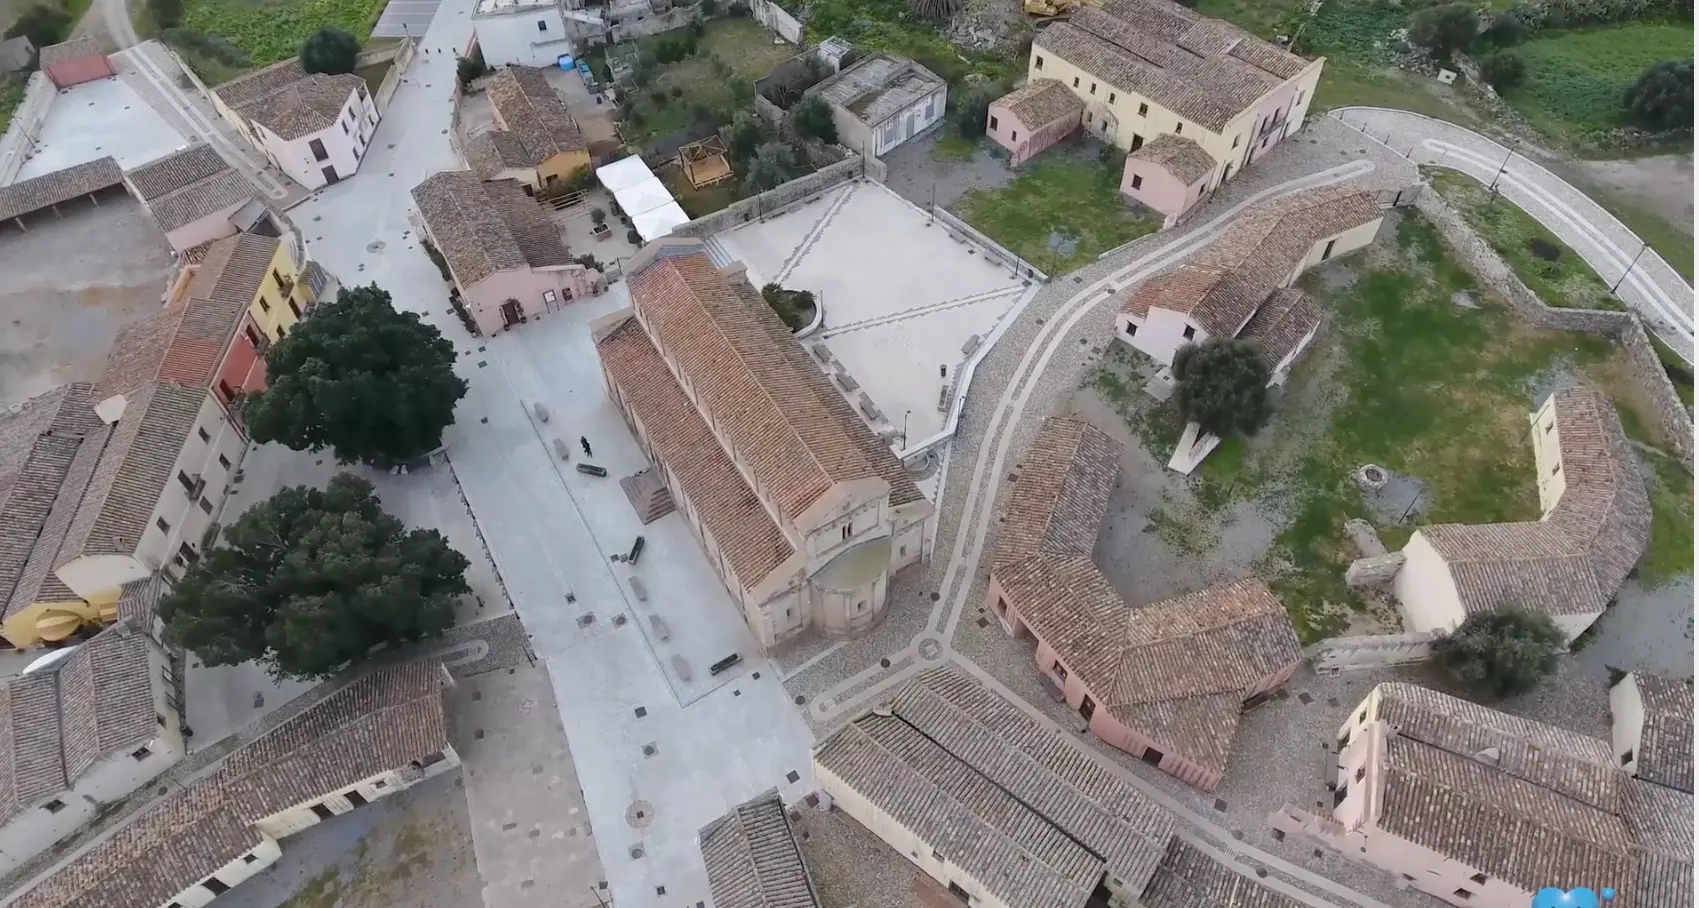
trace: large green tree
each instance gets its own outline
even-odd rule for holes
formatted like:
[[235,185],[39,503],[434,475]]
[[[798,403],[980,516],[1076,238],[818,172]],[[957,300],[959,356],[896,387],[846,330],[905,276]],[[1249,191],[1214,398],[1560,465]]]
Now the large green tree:
[[353,72],[357,67],[360,44],[357,38],[348,31],[331,26],[325,26],[320,28],[302,44],[299,57],[302,68],[308,73],[344,74]]
[[335,301],[321,304],[288,335],[273,346],[266,357],[268,387],[246,401],[245,415],[252,438],[261,443],[277,441],[299,451],[331,448],[339,461],[386,465],[412,459],[441,445],[442,431],[452,422],[455,403],[466,394],[467,383],[453,373],[455,354],[452,344],[412,313],[395,310],[389,294],[373,285],[343,290]]
[[1222,438],[1255,434],[1268,419],[1270,412],[1267,391],[1270,371],[1260,351],[1248,341],[1229,339],[1184,346],[1176,356],[1173,368],[1178,381],[1178,406],[1186,420],[1198,422],[1204,431]]
[[754,156],[746,166],[744,190],[748,194],[756,194],[770,190],[790,180],[795,170],[794,155],[790,147],[781,142],[768,142],[758,147]]
[[398,519],[384,512],[370,482],[348,473],[340,473],[322,491],[303,486],[285,488],[241,516],[226,529],[221,543],[198,562],[159,604],[168,640],[192,651],[205,665],[220,666],[261,659],[276,676],[320,679],[362,660],[378,645],[407,643],[436,637],[453,624],[455,603],[470,591],[464,577],[469,562],[435,530],[407,530]]
[[792,114],[793,122],[798,132],[805,136],[811,137],[829,145],[837,143],[838,137],[836,127],[830,107],[820,96],[816,95],[804,99],[797,105]]
[[1660,131],[1692,127],[1694,115],[1694,70],[1693,59],[1660,62],[1644,70],[1635,83],[1625,92],[1624,103],[1631,121],[1645,128]]
[[1428,51],[1433,58],[1440,61],[1448,61],[1454,53],[1469,49],[1481,30],[1480,15],[1474,7],[1464,3],[1450,3],[1421,10],[1412,17],[1407,37],[1411,43]]
[[1517,607],[1472,615],[1454,632],[1435,647],[1437,664],[1470,691],[1483,698],[1498,699],[1533,690],[1557,669],[1558,657],[1566,642],[1565,636],[1550,617]]

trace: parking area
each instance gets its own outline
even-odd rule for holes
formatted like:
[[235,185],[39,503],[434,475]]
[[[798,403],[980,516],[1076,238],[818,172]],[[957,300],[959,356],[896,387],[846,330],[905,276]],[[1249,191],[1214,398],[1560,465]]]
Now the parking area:
[[961,368],[1004,319],[1036,291],[975,245],[953,236],[916,207],[877,182],[863,181],[837,188],[791,212],[766,221],[744,225],[715,237],[731,256],[744,262],[754,286],[776,281],[788,289],[812,291],[824,310],[823,325],[804,344],[824,346],[853,382],[839,385],[876,431],[888,436],[899,450],[919,447],[945,428],[952,388],[961,376]]
[[62,206],[64,218],[36,217],[27,231],[7,230],[0,239],[0,349],[0,407],[9,406],[68,381],[93,381],[100,376],[111,342],[120,329],[158,307],[173,269],[172,255],[160,231],[140,204],[119,194],[102,202],[98,208],[83,201]]
[[125,169],[136,167],[190,144],[190,140],[180,133],[122,79],[108,78],[78,85],[60,93],[49,107],[35,150],[19,171],[18,180],[32,178],[111,155]]

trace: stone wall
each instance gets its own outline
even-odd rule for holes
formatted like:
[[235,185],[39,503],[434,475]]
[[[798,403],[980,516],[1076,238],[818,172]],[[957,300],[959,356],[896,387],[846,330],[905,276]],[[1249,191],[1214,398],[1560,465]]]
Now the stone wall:
[[1415,633],[1329,638],[1307,647],[1305,653],[1317,671],[1348,671],[1381,668],[1427,661],[1432,658],[1434,643],[1445,635],[1436,631]]
[[[418,39],[406,39],[398,43],[375,51],[363,51],[360,58],[360,65],[364,66],[379,62],[392,61],[392,65],[372,98],[381,116],[387,109],[416,53]],[[371,59],[367,59],[368,54],[372,55]]]
[[51,106],[58,93],[44,72],[38,71],[29,75],[22,102],[15,110],[4,134],[0,139],[0,187],[14,182],[22,166],[34,152],[39,134]]
[[883,182],[886,174],[885,165],[876,159],[854,156],[787,183],[759,195],[736,202],[725,208],[679,226],[671,232],[672,236],[706,238],[744,223],[778,215],[826,190],[862,176]]
[[1383,587],[1393,582],[1406,560],[1404,552],[1392,552],[1358,558],[1346,569],[1345,582],[1352,587]]
[[1676,449],[1678,457],[1690,471],[1693,467],[1694,424],[1662,365],[1639,316],[1630,312],[1552,307],[1540,300],[1514,273],[1504,261],[1437,192],[1423,192],[1415,206],[1431,222],[1456,260],[1487,288],[1500,294],[1529,324],[1542,329],[1582,331],[1605,336],[1622,346],[1634,373],[1656,409],[1660,427]]

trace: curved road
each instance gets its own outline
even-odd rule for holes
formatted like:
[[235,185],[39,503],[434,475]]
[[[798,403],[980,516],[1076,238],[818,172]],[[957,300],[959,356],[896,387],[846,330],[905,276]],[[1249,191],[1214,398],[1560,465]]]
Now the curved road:
[[1615,286],[1622,301],[1639,313],[1664,341],[1692,364],[1694,357],[1694,290],[1690,284],[1630,229],[1576,188],[1537,163],[1495,141],[1460,126],[1407,111],[1380,108],[1354,107],[1337,109],[1328,114],[1419,164],[1446,167],[1468,175],[1487,185],[1496,184],[1498,192],[1549,229],[1586,261],[1607,285]]

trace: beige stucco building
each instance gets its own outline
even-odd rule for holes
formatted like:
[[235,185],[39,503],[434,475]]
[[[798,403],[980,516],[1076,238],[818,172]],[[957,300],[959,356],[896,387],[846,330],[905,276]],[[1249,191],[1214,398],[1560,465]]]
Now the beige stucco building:
[[947,82],[912,60],[883,52],[871,53],[806,91],[806,96],[822,98],[831,110],[839,143],[869,157],[879,157],[929,129],[944,118],[948,91]]
[[85,642],[51,654],[0,686],[0,872],[8,872],[101,815],[108,806],[136,791],[178,762],[186,752],[180,715],[175,698],[170,659],[160,645],[126,620],[106,629]]
[[1692,794],[1694,786],[1693,770],[1694,702],[1692,682],[1661,677],[1642,672],[1630,672],[1612,687],[1610,698],[1613,750],[1623,771],[1639,779]]
[[235,752],[212,774],[157,801],[132,822],[75,857],[11,903],[17,908],[197,908],[273,865],[281,855],[280,839],[456,768],[460,759],[448,741],[441,693],[452,682],[440,661],[421,661],[379,669],[360,678]]
[[481,334],[487,336],[557,309],[576,299],[602,292],[602,274],[575,261],[562,239],[560,229],[518,181],[507,179],[484,181],[471,171],[447,171],[433,175],[412,190],[417,225],[445,261],[462,304]]
[[[1038,32],[1029,55],[1028,80],[1055,79],[1073,91],[1084,104],[1083,127],[1090,134],[1128,151],[1122,184],[1124,194],[1176,221],[1195,207],[1209,193],[1301,127],[1319,82],[1325,59],[1306,60],[1223,21],[1211,19],[1167,0],[1108,0],[1099,7],[1088,6]],[[1171,136],[1159,146],[1152,143],[1161,136]],[[1208,162],[1200,176],[1196,163]]]
[[1537,521],[1475,525],[1444,524],[1419,527],[1403,550],[1405,561],[1392,583],[1409,631],[1450,631],[1473,615],[1513,606],[1544,613],[1573,641],[1604,612],[1649,544],[1652,516],[1645,481],[1612,403],[1600,392],[1571,387],[1551,394],[1529,418],[1542,517]]
[[1292,286],[1306,269],[1371,244],[1385,215],[1371,195],[1348,187],[1322,187],[1263,202],[1238,218],[1213,242],[1175,267],[1137,285],[1128,293],[1115,315],[1115,337],[1151,357],[1159,366],[1171,366],[1180,347],[1239,336],[1259,346],[1271,371],[1271,384],[1283,384],[1298,359],[1308,350],[1321,323],[1321,311],[1308,296]]
[[799,840],[788,813],[776,789],[770,789],[704,826],[697,837],[716,908],[820,908],[820,899],[801,852]]
[[646,246],[625,268],[633,306],[593,324],[610,394],[690,524],[761,645],[770,649],[812,628],[831,637],[853,636],[876,625],[885,614],[891,575],[926,559],[934,510],[889,446],[861,420],[739,270],[720,271],[711,263],[701,240],[664,239]]
[[352,176],[358,169],[381,116],[363,78],[356,74],[305,73],[296,56],[217,86],[209,95],[214,108],[256,151],[306,189],[316,189]]
[[235,233],[264,214],[265,204],[257,199],[255,189],[243,175],[231,168],[210,145],[198,143],[124,172],[124,180],[131,193],[145,205],[175,253],[182,254],[192,248]]
[[1354,860],[1380,868],[1412,887],[1458,908],[1526,908],[1540,888],[1616,888],[1618,908],[1681,908],[1693,905],[1693,794],[1636,779],[1619,769],[1610,742],[1522,718],[1410,684],[1386,683],[1377,686],[1340,727],[1330,804],[1314,814],[1288,806],[1271,818],[1275,828],[1312,837]]

